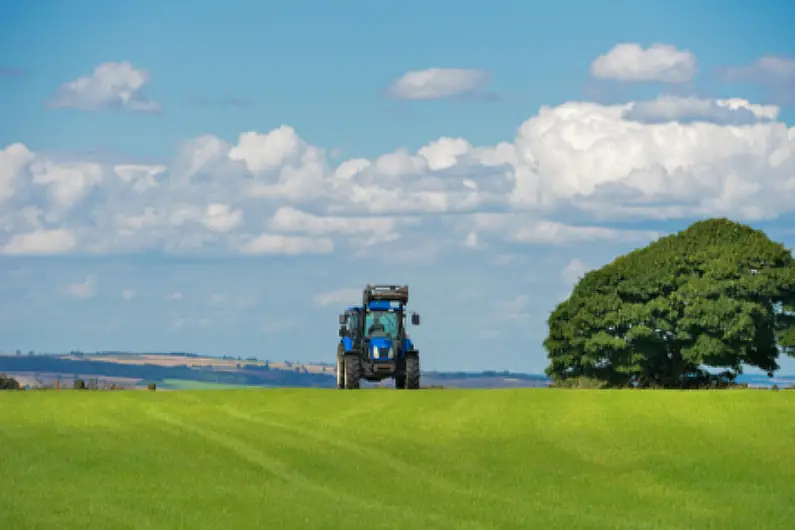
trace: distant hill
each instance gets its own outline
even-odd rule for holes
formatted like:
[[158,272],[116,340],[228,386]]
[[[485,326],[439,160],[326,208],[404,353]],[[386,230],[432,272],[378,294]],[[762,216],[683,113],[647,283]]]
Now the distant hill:
[[[156,383],[161,389],[210,388],[236,386],[333,388],[335,384],[335,366],[330,363],[305,363],[286,361],[272,361],[228,356],[216,357],[185,352],[152,352],[146,353],[115,351],[106,351],[90,353],[74,351],[69,353],[0,355],[0,371],[13,376],[22,384],[32,387],[52,387],[59,381],[62,386],[71,386],[74,379],[94,380],[103,386],[114,385],[121,388],[145,388],[150,383]],[[490,371],[482,372],[450,372],[428,371],[423,373],[423,386],[443,386],[449,388],[507,388],[548,386],[550,380],[542,375]],[[392,385],[392,380],[377,384],[363,384],[367,387]]]
[[[0,373],[10,374],[23,385],[34,387],[53,387],[58,380],[62,386],[71,387],[75,379],[91,380],[103,387],[114,385],[119,388],[141,389],[154,382],[161,389],[214,388],[242,386],[334,388],[335,384],[335,366],[330,363],[305,363],[286,361],[271,361],[229,356],[217,357],[186,352],[140,352],[106,351],[90,353],[74,351],[69,353],[0,355]],[[468,388],[497,388],[548,387],[552,382],[544,375],[493,371],[465,372],[423,371],[423,387]],[[769,387],[776,385],[782,388],[795,386],[795,376],[777,376],[771,379],[764,375],[743,375],[737,381],[755,387]],[[377,384],[364,382],[363,387],[392,386],[392,379]]]

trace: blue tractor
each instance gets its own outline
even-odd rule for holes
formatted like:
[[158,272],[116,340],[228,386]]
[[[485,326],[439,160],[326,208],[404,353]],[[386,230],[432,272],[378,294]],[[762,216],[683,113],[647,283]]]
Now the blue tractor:
[[[406,306],[409,296],[408,286],[386,285],[368,285],[363,290],[363,301],[361,306],[350,307],[339,316],[340,338],[337,355],[337,389],[359,389],[361,379],[372,382],[393,378],[397,389],[418,389],[420,385],[419,353],[406,332]],[[420,325],[420,314],[411,312],[411,323],[416,326]]]

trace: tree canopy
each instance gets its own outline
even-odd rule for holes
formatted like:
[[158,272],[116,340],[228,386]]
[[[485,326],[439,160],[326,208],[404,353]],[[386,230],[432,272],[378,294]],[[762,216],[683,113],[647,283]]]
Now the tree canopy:
[[17,390],[21,388],[17,380],[3,373],[0,373],[0,390]]
[[619,257],[602,268],[588,272],[575,286],[569,298],[558,305],[548,319],[549,332],[544,344],[550,363],[545,373],[559,384],[586,377],[612,387],[628,386],[678,388],[696,386],[713,379],[705,367],[723,370],[722,377],[732,380],[742,371],[743,365],[757,367],[770,373],[779,369],[777,360],[781,352],[795,357],[795,261],[790,250],[768,238],[765,233],[726,219],[711,219],[694,223],[684,231],[661,238],[645,247]]

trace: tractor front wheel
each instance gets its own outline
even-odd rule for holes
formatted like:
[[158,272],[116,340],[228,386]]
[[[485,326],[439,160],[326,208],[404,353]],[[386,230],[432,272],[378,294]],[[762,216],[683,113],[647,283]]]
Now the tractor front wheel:
[[344,373],[345,377],[344,386],[347,389],[357,389],[360,387],[361,365],[361,361],[358,355],[353,353],[349,353],[344,356]]
[[406,376],[404,372],[403,374],[395,375],[395,380],[394,385],[396,389],[405,389],[406,387]]
[[337,357],[336,373],[337,385],[337,389],[344,389],[345,374],[344,373],[344,351],[341,344],[338,346]]
[[406,383],[406,388],[411,389],[420,389],[420,370],[419,357],[417,353],[406,354],[406,367],[405,371]]

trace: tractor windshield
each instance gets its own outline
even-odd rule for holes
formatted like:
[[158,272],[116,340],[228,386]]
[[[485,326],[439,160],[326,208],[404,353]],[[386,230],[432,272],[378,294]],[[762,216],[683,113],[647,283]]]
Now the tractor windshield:
[[399,313],[387,311],[368,311],[365,318],[364,333],[366,337],[378,337],[389,338],[393,340],[398,339],[398,323]]

